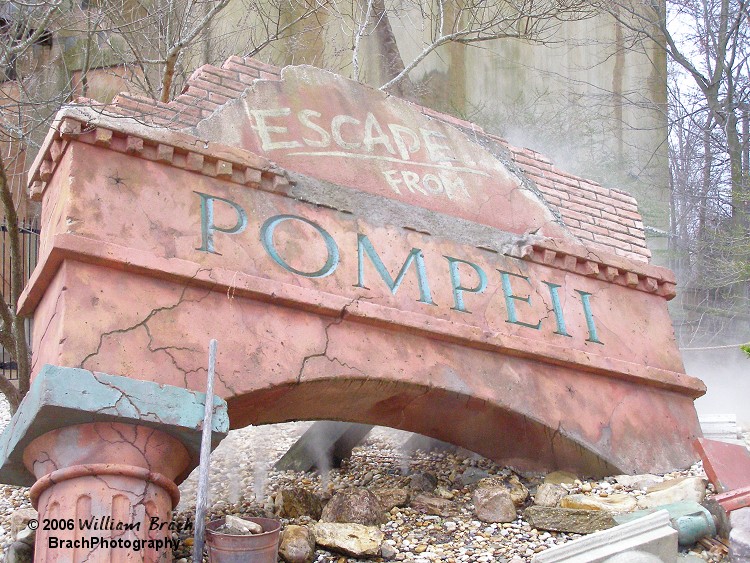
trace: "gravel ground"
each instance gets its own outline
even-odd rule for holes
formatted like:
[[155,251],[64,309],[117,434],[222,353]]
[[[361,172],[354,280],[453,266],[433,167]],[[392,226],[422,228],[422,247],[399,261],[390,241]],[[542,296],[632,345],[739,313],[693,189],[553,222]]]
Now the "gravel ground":
[[[470,490],[452,488],[453,479],[468,467],[476,467],[494,474],[509,474],[509,470],[479,456],[468,454],[438,452],[406,454],[401,448],[407,434],[395,430],[379,428],[372,432],[363,445],[355,449],[352,457],[339,469],[330,471],[327,476],[275,471],[269,469],[308,427],[311,423],[289,423],[263,427],[250,427],[232,432],[212,455],[209,509],[215,517],[230,513],[241,515],[258,515],[271,508],[271,497],[279,488],[301,485],[328,498],[338,488],[353,486],[385,488],[403,486],[409,472],[430,472],[438,477],[438,494],[454,501],[459,510],[457,516],[443,517],[422,514],[410,508],[394,508],[389,515],[389,521],[380,528],[396,551],[396,560],[418,563],[498,562],[529,562],[535,553],[574,539],[579,535],[539,531],[533,529],[520,517],[508,524],[487,524],[476,520],[473,514]],[[14,510],[30,506],[27,489],[0,484],[0,547],[4,551],[10,543],[10,517]],[[197,470],[180,486],[182,498],[175,512],[175,520],[180,523],[193,518]],[[585,481],[570,487],[571,492],[590,491],[604,495],[618,492],[639,493],[621,487],[612,479]],[[183,534],[174,558],[182,563],[193,560],[188,556],[192,539]],[[320,550],[316,554],[316,563],[338,563],[359,561]],[[692,553],[708,561],[721,562],[724,558],[696,547]],[[0,399],[0,428],[6,424],[9,414],[7,403]],[[670,477],[689,474],[705,476],[699,463],[689,470],[666,475]],[[533,491],[541,479],[535,476],[526,476],[521,480]]]

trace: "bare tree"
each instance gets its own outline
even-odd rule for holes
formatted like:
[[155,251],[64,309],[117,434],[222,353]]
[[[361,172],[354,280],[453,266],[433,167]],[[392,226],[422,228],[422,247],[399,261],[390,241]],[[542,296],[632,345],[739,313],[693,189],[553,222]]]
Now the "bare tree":
[[613,14],[636,33],[645,34],[662,47],[698,92],[710,117],[709,125],[716,125],[724,136],[722,150],[728,160],[731,216],[733,224],[746,232],[750,229],[750,194],[748,190],[747,171],[743,169],[743,152],[747,139],[742,138],[741,125],[743,117],[748,113],[750,68],[750,20],[748,0],[674,0],[665,5],[658,2],[651,3],[645,10],[634,10],[630,2],[607,3],[617,8]]
[[635,34],[650,37],[670,58],[670,133],[671,229],[672,264],[683,288],[681,301],[683,313],[678,320],[678,331],[684,344],[696,341],[714,343],[750,323],[750,206],[748,115],[750,111],[750,3],[746,0],[672,0],[666,4],[655,2],[636,12],[629,2],[608,3],[617,18]]

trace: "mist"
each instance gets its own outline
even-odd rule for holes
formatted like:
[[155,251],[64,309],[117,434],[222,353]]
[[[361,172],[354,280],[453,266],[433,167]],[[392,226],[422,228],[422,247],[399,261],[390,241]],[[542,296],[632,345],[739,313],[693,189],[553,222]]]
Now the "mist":
[[750,358],[737,347],[710,350],[695,350],[685,349],[681,350],[687,373],[703,380],[707,387],[707,394],[696,400],[695,405],[699,415],[714,414],[736,414],[738,425],[745,430],[750,429]]

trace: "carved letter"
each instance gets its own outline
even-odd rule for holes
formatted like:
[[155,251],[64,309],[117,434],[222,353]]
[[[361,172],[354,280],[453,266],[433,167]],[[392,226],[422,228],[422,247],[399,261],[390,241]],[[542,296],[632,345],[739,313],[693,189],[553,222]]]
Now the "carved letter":
[[[220,254],[215,250],[213,236],[214,232],[217,231],[229,234],[238,234],[245,230],[248,220],[246,213],[242,207],[236,203],[227,199],[198,192],[194,192],[201,198],[201,225],[202,243],[200,247],[196,249],[208,253]],[[216,226],[214,222],[214,201],[220,201],[225,203],[232,207],[237,213],[237,220],[235,225],[230,228]]]
[[[337,267],[339,262],[339,250],[337,244],[328,232],[317,224],[303,217],[292,215],[277,215],[266,220],[262,226],[260,231],[261,241],[266,251],[276,263],[288,271],[305,277],[314,278],[323,278],[333,273]],[[279,224],[288,220],[294,220],[302,222],[311,226],[321,235],[325,243],[327,251],[327,258],[325,264],[319,270],[312,272],[305,272],[294,268],[281,258],[274,245],[273,238],[274,231]]]
[[580,295],[589,334],[587,341],[594,343],[602,344],[604,343],[599,340],[596,328],[589,298],[592,294],[579,290],[574,290]]
[[375,268],[394,296],[402,282],[408,269],[412,262],[416,262],[416,270],[420,293],[419,302],[434,305],[428,283],[423,255],[421,250],[413,247],[395,280],[391,276],[366,235],[358,234],[358,282],[355,287],[366,288],[364,278],[364,257],[366,253]]
[[266,121],[267,118],[276,117],[285,117],[289,116],[291,112],[290,108],[277,108],[279,109],[255,110],[249,110],[254,118],[256,123],[252,128],[257,131],[262,143],[263,150],[267,151],[285,148],[293,148],[302,146],[298,141],[272,141],[269,133],[288,133],[287,127],[269,125]]
[[327,131],[317,124],[310,120],[310,117],[320,118],[321,114],[319,112],[312,110],[306,109],[298,112],[298,119],[302,125],[312,130],[320,136],[320,140],[312,140],[302,137],[305,144],[312,147],[321,148],[329,146],[331,138]]
[[504,294],[508,318],[506,322],[523,326],[538,330],[541,326],[541,320],[535,325],[523,322],[518,320],[515,305],[515,301],[523,301],[530,305],[531,297],[522,297],[514,295],[510,281],[510,276],[521,278],[531,285],[528,277],[510,272],[499,270],[502,280],[502,286]]
[[[463,292],[481,293],[486,289],[487,283],[487,277],[484,271],[477,265],[471,262],[447,256],[443,256],[449,261],[449,268],[454,298],[454,307],[451,309],[467,313],[471,313],[465,307],[463,297]],[[458,263],[463,263],[469,265],[475,270],[479,278],[479,283],[473,288],[468,288],[461,285],[460,280],[460,275]]]

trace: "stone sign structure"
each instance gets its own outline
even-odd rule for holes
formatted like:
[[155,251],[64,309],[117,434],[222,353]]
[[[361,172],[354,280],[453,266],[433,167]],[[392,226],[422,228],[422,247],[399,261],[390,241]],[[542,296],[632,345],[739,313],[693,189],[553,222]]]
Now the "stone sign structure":
[[[69,381],[124,377],[135,386],[115,403],[119,409],[131,397],[177,388],[200,391],[205,385],[205,350],[210,337],[219,339],[216,390],[227,404],[231,427],[305,419],[330,419],[390,426],[429,435],[523,469],[571,469],[588,474],[663,471],[686,466],[696,459],[691,443],[700,432],[692,401],[706,390],[700,381],[684,373],[666,306],[675,289],[672,272],[649,265],[640,215],[631,196],[564,173],[534,152],[518,149],[466,122],[422,108],[311,67],[276,68],[234,57],[221,68],[203,67],[191,78],[184,93],[168,105],[122,95],[113,107],[71,106],[59,113],[31,174],[32,191],[43,203],[40,263],[20,302],[21,311],[34,314],[34,384],[55,389],[53,374],[62,369]],[[42,462],[47,449],[65,450],[71,422],[60,416],[51,422],[38,403],[22,405],[14,433],[4,433],[2,478],[20,483],[48,479],[46,504],[57,501],[55,480],[44,476],[66,467],[118,462],[86,449],[108,440],[92,431],[78,437],[79,455]],[[187,438],[196,421],[163,428],[136,406],[125,417],[133,428],[158,428],[165,444],[188,452],[160,460],[159,482],[166,491],[194,464]],[[116,409],[102,422],[96,400],[79,407],[98,424],[124,424]],[[78,511],[80,498],[64,505]],[[138,447],[148,457],[150,443]]]

